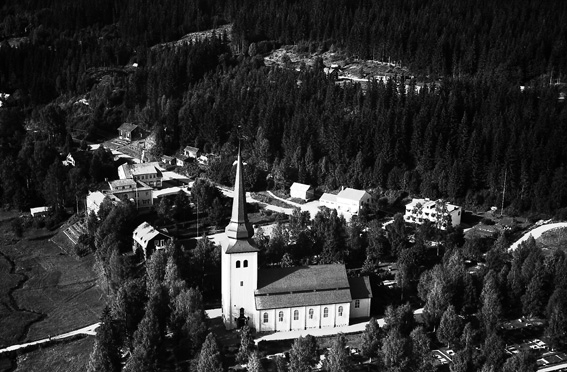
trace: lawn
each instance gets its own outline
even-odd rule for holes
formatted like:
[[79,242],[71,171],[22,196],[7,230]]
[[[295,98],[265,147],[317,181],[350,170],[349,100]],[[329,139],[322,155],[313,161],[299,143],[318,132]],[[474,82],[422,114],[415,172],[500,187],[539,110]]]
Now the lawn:
[[8,223],[3,221],[0,225],[0,305],[0,344],[4,345],[18,343],[18,341],[30,341],[70,331],[97,322],[105,302],[105,296],[96,285],[96,277],[92,269],[94,259],[91,255],[78,261],[75,256],[68,255],[48,240],[48,236],[28,230],[22,239],[14,239]]
[[556,228],[543,233],[536,241],[537,245],[543,249],[552,252],[557,249],[565,250],[567,254],[567,228]]
[[94,337],[86,337],[86,338],[75,340],[71,342],[54,345],[46,348],[42,348],[20,355],[17,359],[17,367],[14,372],[41,372],[45,371],[56,372],[68,372],[85,371],[88,365],[89,359],[94,343]]

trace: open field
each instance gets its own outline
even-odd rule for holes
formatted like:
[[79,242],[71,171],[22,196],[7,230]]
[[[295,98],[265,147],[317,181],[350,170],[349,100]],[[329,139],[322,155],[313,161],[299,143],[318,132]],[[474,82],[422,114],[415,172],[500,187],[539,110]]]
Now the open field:
[[105,297],[96,285],[92,266],[95,259],[91,256],[78,260],[73,256],[69,256],[48,240],[48,236],[31,231],[26,233],[23,239],[15,239],[10,231],[9,223],[0,223],[0,298],[0,345],[5,346],[24,341],[30,341],[73,330],[97,322],[105,302]]
[[47,348],[36,350],[19,356],[17,360],[17,368],[14,372],[38,372],[42,371],[61,372],[66,372],[85,371],[87,368],[90,354],[94,344],[94,337],[87,337],[82,339],[51,346]]
[[567,227],[550,230],[545,232],[536,240],[536,244],[545,250],[554,250],[559,249],[563,250],[567,252]]

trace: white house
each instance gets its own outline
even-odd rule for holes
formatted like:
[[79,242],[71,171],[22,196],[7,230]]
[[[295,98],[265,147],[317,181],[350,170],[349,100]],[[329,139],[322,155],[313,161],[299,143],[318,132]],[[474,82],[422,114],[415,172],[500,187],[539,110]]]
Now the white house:
[[314,190],[313,186],[296,182],[295,182],[291,185],[290,190],[290,195],[292,198],[296,198],[305,200],[309,200],[313,198],[314,194]]
[[140,181],[152,187],[159,188],[162,186],[162,168],[160,167],[158,162],[149,162],[151,163],[128,164],[124,164],[118,167],[118,174],[120,179],[132,179],[136,181]]
[[51,210],[51,208],[46,206],[42,206],[44,207],[40,207],[30,208],[30,212],[32,217],[47,217]]
[[344,212],[352,214],[358,214],[363,207],[368,205],[371,199],[371,195],[363,190],[359,190],[351,188],[347,188],[338,193],[337,198],[337,210],[340,212]]
[[[247,324],[260,332],[300,330],[309,328],[338,327],[348,325],[353,313],[353,307],[362,303],[356,301],[361,294],[365,291],[354,287],[359,285],[359,281],[349,282],[344,265],[324,265],[283,268],[258,269],[258,249],[252,241],[253,229],[249,222],[245,209],[246,202],[242,171],[243,167],[239,150],[231,220],[225,230],[227,239],[222,243],[221,264],[221,281],[223,321],[227,329],[239,328]],[[367,292],[366,300],[370,301],[371,292]],[[364,311],[355,309],[354,313],[358,314]]]
[[110,189],[109,193],[121,200],[132,200],[137,209],[149,209],[153,204],[153,194],[152,196],[153,189],[144,183],[133,179],[121,179],[108,182]]
[[320,198],[319,201],[320,205],[331,209],[335,209],[336,207],[337,199],[336,195],[328,193],[324,193]]
[[156,250],[165,249],[172,240],[172,237],[163,232],[156,229],[148,223],[144,222],[135,229],[132,236],[133,238],[133,252],[137,253],[138,250],[142,250],[145,260]]
[[100,209],[100,207],[103,202],[105,198],[109,198],[115,205],[121,200],[112,194],[106,194],[100,191],[90,192],[90,190],[86,198],[86,209],[87,217],[93,211],[97,216]]
[[429,199],[413,199],[405,208],[404,220],[409,223],[421,224],[426,221],[430,221],[437,227],[443,230],[447,228],[447,223],[450,219],[452,226],[456,226],[461,223],[462,211],[461,207],[447,203],[442,200],[433,201]]
[[345,188],[336,195],[324,193],[319,200],[321,206],[325,206],[332,209],[336,209],[339,214],[348,215],[352,216],[358,214],[362,208],[370,203],[371,195],[365,191],[351,188]]

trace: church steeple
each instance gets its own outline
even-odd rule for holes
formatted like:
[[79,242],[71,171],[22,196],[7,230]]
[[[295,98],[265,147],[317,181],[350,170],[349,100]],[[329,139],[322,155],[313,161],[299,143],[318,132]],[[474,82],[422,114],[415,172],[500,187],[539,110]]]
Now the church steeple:
[[241,158],[241,150],[239,145],[237,161],[235,184],[234,185],[234,194],[231,218],[230,222],[226,227],[225,232],[228,238],[240,240],[246,240],[252,237],[254,233],[251,224],[249,223],[246,211],[246,199],[243,178],[243,166]]

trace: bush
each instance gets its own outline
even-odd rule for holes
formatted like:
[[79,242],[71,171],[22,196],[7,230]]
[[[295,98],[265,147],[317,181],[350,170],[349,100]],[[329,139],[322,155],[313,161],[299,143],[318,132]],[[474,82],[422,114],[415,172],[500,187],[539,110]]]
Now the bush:
[[14,234],[18,237],[22,237],[23,235],[23,231],[24,231],[22,222],[21,218],[17,217],[18,218],[14,218],[11,223],[11,228]]

